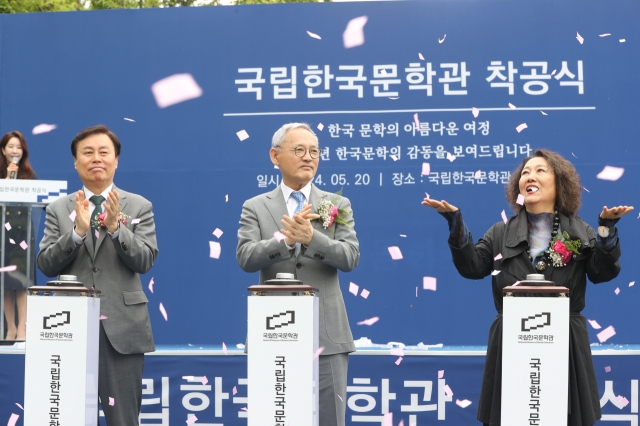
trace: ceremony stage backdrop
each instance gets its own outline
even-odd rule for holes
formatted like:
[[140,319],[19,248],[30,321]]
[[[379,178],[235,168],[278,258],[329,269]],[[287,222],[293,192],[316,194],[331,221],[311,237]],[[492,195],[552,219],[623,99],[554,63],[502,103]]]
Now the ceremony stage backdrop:
[[[153,202],[160,254],[151,272],[142,276],[157,344],[237,344],[245,341],[247,286],[257,283],[258,275],[244,273],[235,262],[236,234],[243,201],[279,185],[279,173],[268,160],[271,134],[284,122],[307,121],[317,132],[323,152],[315,184],[326,191],[342,191],[352,202],[361,255],[357,270],[340,276],[354,339],[367,338],[376,343],[484,345],[495,313],[488,278],[477,282],[461,278],[453,267],[447,243],[447,221],[419,203],[426,194],[458,205],[476,241],[505,212],[510,215],[503,188],[515,167],[536,148],[551,148],[572,161],[581,175],[584,188],[581,215],[594,228],[603,205],[636,205],[636,211],[619,221],[622,273],[612,282],[588,288],[585,317],[617,332],[605,343],[632,344],[640,341],[639,285],[631,285],[639,277],[638,158],[640,4],[635,1],[469,1],[465,0],[221,7],[7,15],[0,16],[0,131],[20,130],[26,134],[33,166],[41,178],[69,180],[69,192],[80,188],[68,145],[81,128],[101,123],[113,129],[124,144],[115,181],[118,187],[141,194]],[[189,74],[201,90],[202,96],[160,109],[151,85],[175,74]],[[342,35],[350,19],[367,16],[364,45],[346,49]],[[623,176],[615,182],[595,177],[606,166],[625,168]],[[371,293],[367,299],[348,293],[350,281]],[[32,136],[31,129],[41,124],[57,125],[54,130]],[[423,289],[424,276],[437,279],[436,291]],[[388,247],[399,247],[404,259],[392,260]],[[210,258],[210,246],[222,245],[219,259]],[[361,320],[379,316],[374,326],[356,325]],[[598,345],[597,330],[590,329],[591,342]],[[161,302],[169,315],[166,322],[158,309]],[[430,175],[422,175],[424,162],[430,164]],[[241,141],[236,133],[245,130],[249,137]],[[218,228],[224,233],[218,238],[211,233]],[[153,293],[146,287],[153,278]]]

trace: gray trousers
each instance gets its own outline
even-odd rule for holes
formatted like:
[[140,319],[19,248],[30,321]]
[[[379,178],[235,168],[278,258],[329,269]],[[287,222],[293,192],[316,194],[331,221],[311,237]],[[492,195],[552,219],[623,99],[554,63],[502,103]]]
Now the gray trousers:
[[[99,340],[99,376],[98,391],[107,426],[137,426],[140,412],[142,397],[142,377],[144,361],[144,354],[122,354],[116,351],[111,344],[101,324]],[[114,406],[108,405],[112,397],[114,401]],[[100,420],[98,415],[98,425],[100,425]]]
[[347,398],[346,391],[347,385],[348,353],[340,353],[331,355],[319,355],[319,426],[345,426],[345,419]]

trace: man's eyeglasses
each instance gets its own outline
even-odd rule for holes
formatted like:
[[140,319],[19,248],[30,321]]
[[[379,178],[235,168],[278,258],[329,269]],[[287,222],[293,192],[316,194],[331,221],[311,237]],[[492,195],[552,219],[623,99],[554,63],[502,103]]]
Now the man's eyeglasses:
[[315,147],[310,148],[307,150],[305,147],[301,146],[297,146],[288,150],[295,152],[294,153],[297,157],[302,158],[306,155],[307,151],[309,152],[311,159],[315,159],[319,158],[320,154],[320,149],[319,149]]

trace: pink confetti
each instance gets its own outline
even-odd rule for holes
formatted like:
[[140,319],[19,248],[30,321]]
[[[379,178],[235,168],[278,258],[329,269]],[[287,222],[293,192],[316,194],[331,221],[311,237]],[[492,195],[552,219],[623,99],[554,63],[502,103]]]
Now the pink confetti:
[[418,286],[416,286],[416,290],[415,291],[416,297],[418,297]]
[[213,231],[213,235],[217,237],[218,238],[219,238],[223,235],[223,231],[218,228],[217,228]]
[[365,299],[367,299],[370,294],[369,290],[363,289],[360,295],[362,297]]
[[424,61],[425,60],[422,54],[420,53],[418,53],[419,59]]
[[20,416],[18,414],[12,413],[9,420],[8,421],[7,426],[15,426],[17,421],[18,420]]
[[131,224],[136,224],[140,223],[141,219],[140,221],[140,218],[135,218],[137,219],[133,219],[131,222]]
[[46,133],[47,133],[57,128],[57,125],[53,124],[42,124],[35,126],[32,130],[32,134],[35,135]]
[[446,371],[442,370],[439,370],[438,373],[438,379],[440,379],[444,378],[444,372]]
[[500,253],[494,257],[494,260],[497,260],[502,259],[502,254]]
[[5,225],[4,225],[7,231],[11,230],[11,226],[9,222],[6,222]]
[[396,365],[400,365],[401,361],[402,363],[403,357],[399,357],[395,362]]
[[383,425],[381,426],[393,426],[393,413],[385,413],[383,419]]
[[320,132],[321,131],[324,129],[324,125],[321,123],[320,122],[317,126],[317,128]]
[[611,326],[610,326],[605,329],[596,335],[601,343],[605,342],[607,340],[616,334],[615,329]]
[[366,325],[370,326],[379,321],[379,317],[372,317],[374,318],[367,319],[363,321],[357,323],[357,325]]
[[462,400],[460,400],[456,399],[456,405],[460,406],[461,408],[465,408],[472,404],[472,402],[466,399]]
[[162,303],[163,302],[160,302],[159,307],[159,309],[165,320],[166,321],[168,321],[168,318],[167,313]]
[[184,73],[182,74],[175,74],[155,82],[151,87],[152,92],[159,108],[165,108],[182,102],[200,97],[203,93],[202,89],[197,83],[191,74]]
[[620,292],[620,289],[618,288],[617,287],[614,291],[614,292],[617,296]]
[[496,276],[496,275],[500,274],[501,271],[499,270],[493,270],[491,274],[492,276]]
[[249,138],[249,136],[246,130],[241,130],[237,132],[236,133],[236,134],[240,141],[243,141]]
[[20,244],[20,247],[24,250],[26,250],[28,248],[28,244],[24,241],[23,240]]
[[73,210],[69,216],[70,220],[73,222],[74,222],[77,214],[75,210]]
[[510,109],[516,109],[517,107],[511,103],[508,104],[508,105]]
[[388,250],[393,260],[398,260],[403,259],[403,257],[400,249],[396,246],[391,246],[393,247],[388,247]]
[[446,34],[443,35],[445,36],[441,39],[438,38],[438,42],[441,43],[443,43],[444,42],[446,38]]
[[154,283],[154,278],[152,277],[148,285],[148,287],[151,293],[154,293],[153,287]]
[[358,295],[359,287],[358,285],[352,282],[350,282],[349,288],[349,292],[356,296]]
[[196,422],[198,419],[195,415],[191,415],[186,421],[187,425],[190,425]]
[[516,128],[517,132],[519,133],[523,130],[529,127],[527,125],[526,123],[523,123],[519,125]]
[[391,348],[390,351],[390,355],[398,356],[402,357],[404,356],[404,352],[402,348]]
[[596,320],[588,320],[593,329],[601,329],[601,327]]
[[603,37],[610,36],[612,35],[610,33],[606,33],[604,34],[600,34],[599,37]]
[[635,282],[636,281],[633,281],[629,283],[629,287],[630,287],[634,286]]
[[210,258],[219,259],[221,252],[221,246],[219,242],[210,241],[209,243],[210,247]]
[[613,181],[615,181],[621,178],[624,172],[624,168],[615,167],[611,166],[605,166],[604,168],[597,176],[598,179]]
[[224,354],[227,355],[228,355],[228,352],[226,344],[223,341],[222,345],[222,349]]
[[18,403],[15,403],[16,407],[17,406],[24,411],[24,409],[22,405]]
[[583,45],[584,39],[578,32],[576,38],[582,46],[582,43]]
[[237,393],[237,388],[235,385],[232,390],[232,395],[238,394]]
[[474,107],[472,107],[472,116],[473,114],[474,118],[477,118],[480,112],[480,110]]
[[542,115],[548,116],[548,114],[543,111],[540,111]]
[[279,242],[286,238],[285,237],[281,232],[277,231],[273,235],[277,242]]
[[316,39],[321,40],[321,37],[318,35],[309,31],[306,31],[309,36]]
[[501,217],[502,217],[504,223],[506,224],[508,221],[505,211],[504,209],[501,213]]
[[367,16],[363,16],[350,20],[343,34],[343,40],[344,46],[346,49],[362,45],[365,41],[364,32],[364,26],[366,25],[368,18]]
[[418,116],[418,113],[415,113],[413,117],[414,118],[414,122],[416,127],[416,129],[418,129],[420,128],[420,124]]
[[[430,199],[430,195],[426,192],[425,191],[425,195],[427,199]],[[640,213],[639,216],[640,218]]]
[[520,205],[524,205],[524,198],[525,198],[522,194],[518,194],[517,198],[516,203]]
[[479,170],[475,172],[474,177],[476,179],[480,179],[482,176],[482,172],[483,171]]
[[627,406],[626,405],[630,404],[626,397],[619,395],[618,397],[617,395],[617,400],[622,404],[623,408]]
[[448,384],[445,384],[444,389],[446,395],[448,396],[452,396],[454,395]]
[[447,152],[446,158],[451,162],[455,161],[457,157],[456,156],[451,154]]
[[434,277],[425,276],[424,278],[423,276],[423,289],[426,290],[436,291],[437,285],[437,279]]
[[228,202],[228,195],[229,194],[225,195],[225,202]]
[[124,120],[127,121],[131,122],[135,122],[135,120],[128,118],[125,117]]
[[241,410],[248,412],[248,409],[246,407],[242,407]]
[[10,265],[8,266],[2,267],[0,268],[0,272],[11,272],[17,270],[17,265]]
[[422,163],[422,168],[421,175],[424,176],[428,176],[430,173],[430,164],[425,162]]
[[611,371],[611,367],[609,366],[605,366],[604,368],[606,373],[610,373]]
[[110,397],[109,398],[109,404],[110,406],[114,406],[115,405],[115,401],[114,398]]
[[338,394],[335,395],[339,397],[337,398],[339,398],[341,402],[344,402],[342,397]]
[[104,320],[108,319],[108,317],[104,315],[100,315],[99,320]]
[[398,425],[399,426],[404,426],[404,422],[402,419]]
[[314,360],[317,359],[324,350],[325,348],[323,347],[319,347],[315,352],[312,359]]
[[203,376],[201,380],[202,385],[206,385],[208,382],[208,378],[205,376]]
[[94,232],[94,234],[97,240],[98,238],[99,240],[100,234],[99,236],[99,231],[97,228]]

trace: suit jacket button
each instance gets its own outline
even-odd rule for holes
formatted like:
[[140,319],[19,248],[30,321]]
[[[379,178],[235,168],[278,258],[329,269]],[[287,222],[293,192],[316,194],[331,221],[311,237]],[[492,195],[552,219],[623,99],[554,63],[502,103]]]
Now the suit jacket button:
[[96,273],[99,271],[97,268],[93,268],[93,272]]
[[71,248],[69,249],[65,252],[65,254],[69,255],[73,250]]
[[301,263],[297,263],[296,266],[297,269],[301,269],[302,265]]

